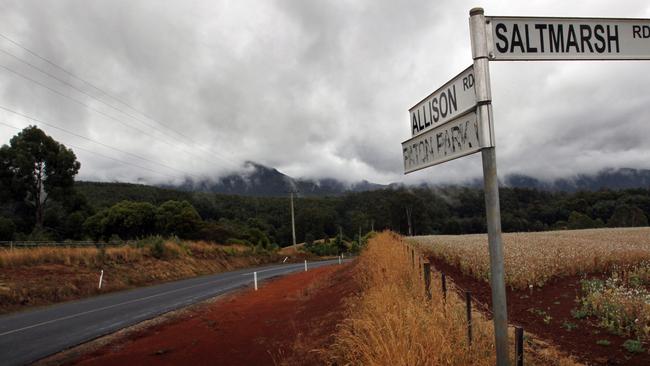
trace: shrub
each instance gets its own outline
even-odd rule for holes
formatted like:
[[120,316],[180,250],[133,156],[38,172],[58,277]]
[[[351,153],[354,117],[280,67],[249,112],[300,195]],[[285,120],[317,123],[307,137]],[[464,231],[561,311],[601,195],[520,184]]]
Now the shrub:
[[640,338],[647,338],[650,333],[650,292],[643,287],[633,287],[621,279],[616,272],[605,281],[597,279],[581,281],[581,288],[583,295],[580,299],[581,311],[598,318],[599,325],[615,335],[634,335]]
[[623,344],[623,346],[628,352],[633,353],[641,353],[645,352],[645,350],[642,343],[638,340],[626,340]]
[[226,240],[226,244],[229,245],[241,245],[252,246],[252,243],[247,240],[234,238],[230,238]]

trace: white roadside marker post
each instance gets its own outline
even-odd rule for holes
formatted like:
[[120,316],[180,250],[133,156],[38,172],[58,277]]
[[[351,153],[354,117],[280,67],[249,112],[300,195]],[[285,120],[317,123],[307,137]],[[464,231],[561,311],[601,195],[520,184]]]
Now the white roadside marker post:
[[255,271],[254,273],[253,271],[254,286],[255,291],[259,290],[258,289],[258,285],[257,272]]
[[338,261],[339,266],[342,262],[341,261],[341,257],[339,254]]
[[101,289],[103,280],[103,268],[100,272],[99,282],[98,285],[98,289]]
[[304,262],[304,271],[307,271],[308,270],[307,261],[306,259]]

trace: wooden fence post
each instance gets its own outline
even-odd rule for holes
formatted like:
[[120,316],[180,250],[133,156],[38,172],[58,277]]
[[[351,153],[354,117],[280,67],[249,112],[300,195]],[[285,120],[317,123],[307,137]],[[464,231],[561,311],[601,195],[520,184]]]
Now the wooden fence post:
[[447,292],[446,277],[445,273],[441,273],[441,280],[443,296],[443,300],[446,302]]
[[415,256],[414,249],[411,249],[411,261],[413,268],[415,265]]
[[518,366],[523,366],[524,364],[523,347],[524,331],[522,327],[515,327],[515,365]]
[[431,282],[431,278],[430,263],[426,262],[424,264],[423,272],[425,288],[425,294],[428,300],[432,300],[432,295],[430,286]]
[[472,341],[472,329],[471,298],[471,292],[469,291],[465,291],[466,304],[467,324],[468,339],[468,343],[471,347]]

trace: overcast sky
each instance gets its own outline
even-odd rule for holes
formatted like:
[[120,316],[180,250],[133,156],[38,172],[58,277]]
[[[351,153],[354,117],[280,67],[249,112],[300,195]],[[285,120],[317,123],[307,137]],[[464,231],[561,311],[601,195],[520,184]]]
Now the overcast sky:
[[[135,1],[65,1],[0,1],[0,33],[50,61],[52,65],[0,36],[0,106],[37,119],[45,131],[74,150],[82,164],[79,179],[156,183],[184,177],[217,177],[237,169],[247,159],[273,167],[294,177],[316,178],[331,177],[349,181],[364,179],[380,183],[403,181],[453,182],[481,176],[480,158],[477,154],[404,176],[400,143],[411,136],[407,109],[471,64],[468,12],[473,6],[483,6],[487,15],[516,15],[650,18],[649,1],[397,1],[379,0],[325,1],[245,1]],[[650,168],[650,61],[608,62],[491,62],[493,101],[499,174],[522,173],[545,179],[588,173],[611,167]],[[0,122],[18,127],[36,123],[0,108]],[[18,131],[0,123],[0,143],[5,143]],[[43,122],[98,141],[101,145],[43,124]],[[58,77],[63,83],[39,72],[34,66]]]

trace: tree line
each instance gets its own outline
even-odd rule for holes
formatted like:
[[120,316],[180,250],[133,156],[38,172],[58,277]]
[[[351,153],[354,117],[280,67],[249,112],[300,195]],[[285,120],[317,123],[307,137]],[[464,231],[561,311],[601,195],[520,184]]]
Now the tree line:
[[[207,240],[222,243],[243,243],[269,248],[289,245],[292,241],[289,197],[248,197],[199,192],[188,192],[142,185],[121,183],[74,182],[80,166],[73,152],[35,127],[29,127],[12,138],[9,144],[0,147],[0,240],[64,240],[68,239],[117,240],[140,238],[152,235],[177,236],[182,238]],[[448,186],[444,187],[405,187],[355,193],[337,197],[295,198],[296,235],[298,243],[327,237],[350,241],[369,232],[389,229],[406,235],[486,233],[484,198],[482,189],[467,187]],[[602,227],[647,226],[650,213],[650,188],[569,193],[501,187],[500,194],[503,232],[534,231]]]

